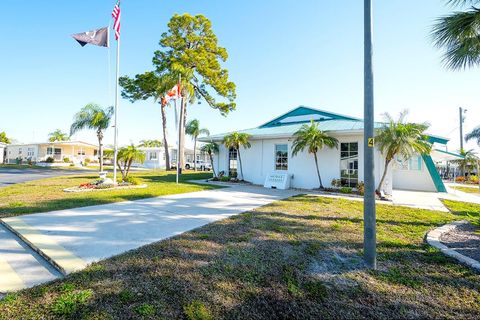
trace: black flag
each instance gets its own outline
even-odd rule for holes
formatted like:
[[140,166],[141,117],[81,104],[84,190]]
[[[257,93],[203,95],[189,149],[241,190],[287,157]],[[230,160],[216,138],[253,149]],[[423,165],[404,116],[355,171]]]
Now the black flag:
[[104,27],[104,28],[99,29],[76,34],[72,35],[72,36],[82,47],[86,45],[86,44],[90,44],[105,47],[109,47],[109,34],[108,27]]

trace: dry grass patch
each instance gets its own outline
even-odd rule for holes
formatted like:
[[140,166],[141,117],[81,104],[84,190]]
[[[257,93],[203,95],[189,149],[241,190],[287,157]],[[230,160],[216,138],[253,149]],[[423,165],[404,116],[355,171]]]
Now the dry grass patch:
[[442,318],[475,319],[480,316],[480,276],[424,244],[423,237],[428,230],[458,218],[449,213],[390,206],[378,206],[379,271],[365,270],[362,260],[362,202],[307,196],[298,196],[263,207],[130,252],[95,264],[85,271],[73,274],[63,280],[21,292],[0,303],[0,316],[6,319],[25,318],[47,319],[60,317],[52,311],[52,306],[64,293],[64,286],[78,292],[93,292],[72,314],[72,318],[171,319],[311,319],[334,318]]

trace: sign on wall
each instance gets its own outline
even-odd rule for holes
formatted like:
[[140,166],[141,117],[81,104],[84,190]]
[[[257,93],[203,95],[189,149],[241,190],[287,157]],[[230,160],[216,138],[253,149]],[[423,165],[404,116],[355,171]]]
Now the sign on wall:
[[290,189],[291,175],[286,172],[273,172],[268,175],[267,175],[264,186],[266,188],[283,189],[281,190]]

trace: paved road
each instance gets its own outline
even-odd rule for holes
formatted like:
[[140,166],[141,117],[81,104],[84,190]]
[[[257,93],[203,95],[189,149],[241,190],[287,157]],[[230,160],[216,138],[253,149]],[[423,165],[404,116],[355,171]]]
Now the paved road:
[[3,219],[6,223],[28,241],[41,250],[61,268],[66,274],[84,268],[87,264],[107,258],[187,231],[278,200],[292,196],[299,192],[291,190],[287,191],[267,189],[254,186],[237,186],[229,188],[172,195],[133,201],[35,214]]
[[44,169],[28,168],[22,169],[4,168],[0,168],[0,188],[19,183],[35,180],[53,177],[67,175],[72,175],[84,173],[93,172],[89,170],[72,170],[50,169]]

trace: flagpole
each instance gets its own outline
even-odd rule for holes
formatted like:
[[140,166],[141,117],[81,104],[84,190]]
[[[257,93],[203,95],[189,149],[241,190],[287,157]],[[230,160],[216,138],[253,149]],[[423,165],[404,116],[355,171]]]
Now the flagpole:
[[[177,160],[176,181],[177,185],[179,182],[180,162],[180,152],[181,136],[183,113],[183,98],[181,92],[181,74],[179,77],[179,89],[178,87],[179,92],[178,93],[180,97],[180,115],[178,125],[178,137],[177,142],[178,140],[177,149]],[[176,100],[175,102],[175,108],[176,106]]]
[[117,40],[117,45],[116,68],[116,78],[115,95],[115,99],[114,122],[114,162],[113,167],[114,165],[113,176],[113,181],[116,186],[117,183],[117,169],[118,147],[118,126],[117,124],[119,104],[120,103],[119,94],[120,94],[119,89],[119,83],[120,61],[120,49],[121,37],[119,36]]

